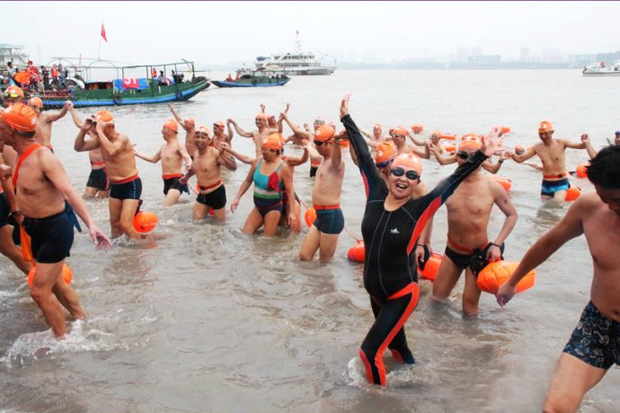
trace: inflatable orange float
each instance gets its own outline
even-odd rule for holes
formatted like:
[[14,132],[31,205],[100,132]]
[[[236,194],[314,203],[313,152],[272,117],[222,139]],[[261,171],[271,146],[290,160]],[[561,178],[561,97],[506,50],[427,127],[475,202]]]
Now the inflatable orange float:
[[[65,283],[70,284],[72,281],[73,273],[70,267],[66,264],[64,264],[63,267],[63,279]],[[28,284],[31,288],[32,286],[35,274],[36,267],[33,266],[28,275]]]
[[141,211],[136,214],[133,221],[133,226],[135,230],[141,233],[147,233],[155,229],[158,223],[158,218],[156,214],[152,212],[145,211]]
[[349,260],[360,263],[364,263],[365,261],[365,249],[364,242],[362,241],[357,241],[356,245],[355,245],[348,250],[347,257]]
[[426,262],[424,270],[418,269],[419,274],[423,277],[429,280],[434,281],[437,272],[441,263],[443,257],[440,253],[433,252],[430,257],[428,261]]
[[[515,262],[499,261],[490,263],[478,274],[476,282],[478,288],[482,291],[496,295],[500,288],[510,277],[516,269],[519,263]],[[516,292],[519,293],[531,288],[535,285],[536,270],[532,270],[516,285]]]

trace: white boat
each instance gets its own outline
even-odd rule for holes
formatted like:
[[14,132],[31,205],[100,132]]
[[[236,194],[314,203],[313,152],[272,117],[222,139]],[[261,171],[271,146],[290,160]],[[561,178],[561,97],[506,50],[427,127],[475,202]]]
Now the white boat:
[[620,60],[616,60],[612,65],[607,66],[603,62],[595,63],[585,66],[582,72],[584,76],[620,76]]
[[323,53],[317,53],[309,51],[304,51],[298,34],[293,52],[272,54],[268,57],[258,56],[254,62],[255,68],[243,68],[236,71],[241,75],[258,70],[261,71],[265,70],[277,74],[288,76],[313,75],[331,75],[337,68],[336,63],[336,59]]

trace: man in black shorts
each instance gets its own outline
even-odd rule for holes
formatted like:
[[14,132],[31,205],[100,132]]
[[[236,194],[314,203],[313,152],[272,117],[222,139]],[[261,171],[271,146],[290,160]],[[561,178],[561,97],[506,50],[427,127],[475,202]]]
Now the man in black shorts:
[[577,410],[585,394],[600,381],[613,364],[620,365],[620,277],[620,266],[617,261],[620,254],[620,146],[613,145],[603,149],[591,160],[587,172],[588,179],[594,184],[595,192],[583,194],[575,201],[561,221],[533,245],[529,249],[510,278],[500,289],[497,295],[497,302],[503,307],[514,295],[517,283],[531,270],[547,260],[554,252],[571,239],[584,233],[593,260],[594,270],[590,294],[590,302],[583,311],[581,318],[558,362],[544,406],[544,412],[573,412]]
[[19,155],[12,177],[18,203],[24,216],[24,226],[31,239],[33,257],[37,265],[30,291],[32,297],[42,311],[48,324],[57,338],[66,334],[65,318],[61,304],[76,318],[86,317],[76,293],[62,278],[64,259],[69,256],[73,240],[73,226],[79,227],[73,208],[85,223],[97,248],[109,249],[110,241],[94,223],[83,200],[78,196],[60,162],[49,149],[35,142],[36,114],[32,109],[22,104],[16,104],[2,112],[2,118],[10,128],[10,133],[4,137],[6,143],[14,147]]

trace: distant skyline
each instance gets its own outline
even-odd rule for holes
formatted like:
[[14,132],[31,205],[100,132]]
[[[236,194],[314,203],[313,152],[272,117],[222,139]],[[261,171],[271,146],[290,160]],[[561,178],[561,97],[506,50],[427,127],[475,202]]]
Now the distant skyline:
[[101,24],[105,24],[108,42],[101,41],[101,58],[128,63],[161,63],[189,59],[204,67],[251,61],[257,56],[292,50],[297,29],[306,48],[337,56],[342,62],[385,63],[427,57],[439,59],[457,53],[460,48],[468,49],[479,48],[488,55],[501,55],[507,59],[518,59],[522,48],[529,48],[533,54],[555,49],[562,55],[620,51],[620,3],[616,2],[226,2],[40,2],[28,3],[29,13],[24,13],[24,2],[3,3],[3,11],[12,18],[3,20],[3,43],[24,45],[33,60],[45,64],[54,56],[97,58]]

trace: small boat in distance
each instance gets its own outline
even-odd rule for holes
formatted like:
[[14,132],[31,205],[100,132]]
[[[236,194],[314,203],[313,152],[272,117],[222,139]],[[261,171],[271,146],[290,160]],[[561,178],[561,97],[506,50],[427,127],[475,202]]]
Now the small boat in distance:
[[[67,66],[76,72],[75,77],[67,79],[66,88],[47,90],[39,95],[43,102],[44,109],[61,108],[66,100],[70,100],[75,107],[102,106],[115,106],[171,102],[188,100],[210,85],[209,81],[204,77],[196,77],[193,62],[186,61],[177,63],[173,63],[153,65],[142,65],[118,67],[108,61],[96,61],[86,66],[72,65]],[[100,76],[92,76],[93,71],[105,72],[116,71],[116,78],[102,80]],[[99,62],[107,63],[113,66],[93,66]],[[191,76],[189,80],[184,80],[184,72]],[[182,68],[188,66],[189,70],[179,71],[179,66]]]
[[613,64],[609,66],[605,66],[604,62],[597,63],[593,63],[589,65],[585,66],[582,72],[583,76],[620,76],[620,60],[613,62]]
[[238,73],[243,74],[257,70],[268,70],[277,74],[289,76],[314,75],[331,75],[337,68],[335,58],[323,53],[304,50],[301,40],[299,38],[299,33],[298,31],[293,52],[279,53],[272,54],[268,57],[262,56],[257,57],[254,63],[255,67],[253,70],[244,68],[238,70]]
[[222,88],[239,87],[263,87],[282,86],[291,80],[287,76],[271,74],[259,71],[250,73],[239,75],[237,79],[233,79],[229,76],[226,80],[219,81],[211,80],[212,83],[218,87]]

